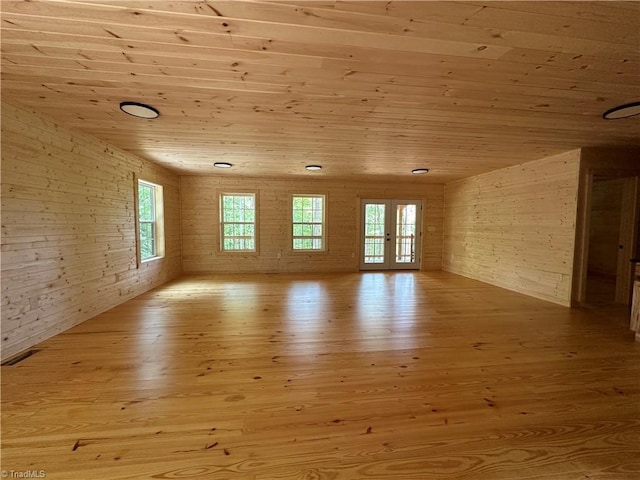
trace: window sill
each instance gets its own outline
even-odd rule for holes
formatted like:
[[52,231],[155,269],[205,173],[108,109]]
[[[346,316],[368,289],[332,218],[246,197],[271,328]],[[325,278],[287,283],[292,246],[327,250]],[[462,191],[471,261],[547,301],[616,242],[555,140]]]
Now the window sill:
[[140,263],[141,265],[153,262],[164,258],[164,256],[154,256],[156,257],[151,257],[140,261]]
[[234,250],[228,251],[222,250],[218,250],[216,254],[223,257],[228,256],[244,257],[245,258],[259,258],[261,254],[257,251],[243,250]]

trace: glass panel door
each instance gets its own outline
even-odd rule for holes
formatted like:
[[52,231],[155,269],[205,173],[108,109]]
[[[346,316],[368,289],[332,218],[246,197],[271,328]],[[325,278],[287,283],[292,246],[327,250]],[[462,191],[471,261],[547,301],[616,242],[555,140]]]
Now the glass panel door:
[[386,253],[387,222],[387,216],[389,212],[386,202],[371,201],[363,204],[363,222],[364,230],[363,234],[362,259],[361,263],[366,266],[372,268],[388,268],[388,257]]
[[395,228],[396,232],[395,241],[395,264],[412,264],[416,263],[416,254],[417,244],[416,240],[417,212],[417,207],[415,203],[395,203]]
[[362,215],[361,222],[362,226],[361,241],[361,269],[419,269],[420,263],[420,256],[421,234],[420,224],[422,213],[420,201],[368,199],[362,201],[361,209]]

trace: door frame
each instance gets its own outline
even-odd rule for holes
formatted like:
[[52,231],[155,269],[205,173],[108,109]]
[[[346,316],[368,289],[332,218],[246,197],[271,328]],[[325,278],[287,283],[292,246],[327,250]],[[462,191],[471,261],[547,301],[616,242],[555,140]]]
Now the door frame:
[[621,223],[619,234],[619,245],[626,246],[625,254],[618,254],[618,264],[616,276],[616,285],[615,302],[630,305],[634,273],[630,261],[623,261],[625,257],[632,258],[640,254],[636,248],[640,231],[638,227],[640,216],[640,176],[634,176],[634,172],[627,172],[618,170],[598,169],[589,169],[585,176],[586,181],[578,193],[578,210],[574,267],[574,281],[572,299],[572,304],[577,305],[585,304],[587,300],[586,294],[587,286],[589,251],[589,241],[594,177],[625,178],[622,202]]
[[[420,270],[422,263],[422,249],[424,212],[423,211],[423,199],[371,198],[359,198],[359,204],[358,255],[358,263],[360,271],[381,270]],[[365,264],[363,260],[364,252],[364,238],[366,221],[364,205],[368,203],[377,204],[383,203],[386,205],[385,214],[385,223],[388,231],[386,235],[390,237],[385,243],[385,256],[389,256],[384,264]],[[404,203],[416,205],[416,228],[415,251],[415,261],[410,264],[398,263],[394,261],[395,253],[396,235],[395,231],[397,226],[396,209],[397,205]],[[392,246],[386,247],[388,241]]]

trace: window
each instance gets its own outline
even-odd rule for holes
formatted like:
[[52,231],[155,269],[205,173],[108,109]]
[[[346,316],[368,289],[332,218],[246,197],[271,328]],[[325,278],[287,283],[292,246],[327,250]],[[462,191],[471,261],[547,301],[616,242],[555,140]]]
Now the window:
[[221,249],[224,251],[256,251],[256,195],[249,193],[223,193],[220,197],[221,237]]
[[325,213],[324,209],[325,195],[294,195],[292,198],[292,246],[293,250],[311,250],[320,251],[325,250]]
[[139,257],[140,261],[146,261],[151,259],[163,257],[164,253],[163,202],[163,193],[162,186],[158,185],[142,180],[138,180],[137,185],[138,209],[138,237]]

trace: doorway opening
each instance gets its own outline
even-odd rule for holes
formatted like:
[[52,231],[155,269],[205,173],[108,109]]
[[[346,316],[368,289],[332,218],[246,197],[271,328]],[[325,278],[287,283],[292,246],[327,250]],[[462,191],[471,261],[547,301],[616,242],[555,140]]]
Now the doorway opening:
[[638,233],[640,227],[636,212],[637,194],[637,177],[602,176],[594,175],[592,179],[590,202],[585,300],[586,305],[611,305],[616,304],[629,305],[631,301],[632,275],[630,259],[637,255],[639,238]]

